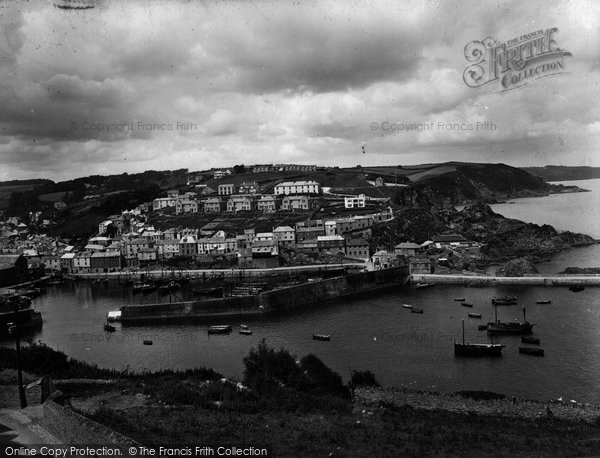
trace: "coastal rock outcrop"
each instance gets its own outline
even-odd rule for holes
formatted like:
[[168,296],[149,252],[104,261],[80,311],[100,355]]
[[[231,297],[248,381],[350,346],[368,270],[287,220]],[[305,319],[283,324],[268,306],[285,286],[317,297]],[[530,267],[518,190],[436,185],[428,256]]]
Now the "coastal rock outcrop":
[[531,262],[524,258],[520,258],[509,261],[502,266],[496,271],[496,276],[505,277],[522,277],[526,275],[537,274],[538,270]]

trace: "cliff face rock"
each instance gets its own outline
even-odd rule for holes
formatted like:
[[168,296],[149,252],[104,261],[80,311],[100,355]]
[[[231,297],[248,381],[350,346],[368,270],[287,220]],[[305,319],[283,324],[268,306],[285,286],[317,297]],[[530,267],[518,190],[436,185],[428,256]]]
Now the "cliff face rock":
[[513,220],[510,221],[516,221],[517,226],[512,229],[499,233],[489,235],[486,246],[482,247],[482,251],[486,256],[498,259],[509,258],[517,256],[550,256],[561,250],[569,248],[575,244],[587,244],[594,243],[593,238],[584,234],[558,233],[552,226],[546,225],[540,226],[533,224],[528,224]]
[[526,259],[522,258],[518,258],[510,261],[506,263],[496,271],[496,276],[507,277],[522,277],[526,275],[532,274],[536,274],[539,272],[534,265]]
[[[482,244],[481,253],[489,261],[500,261],[523,257],[536,258],[547,258],[559,251],[574,246],[594,243],[593,239],[587,235],[568,232],[559,232],[549,225],[538,225],[507,218],[494,212],[486,202],[492,201],[502,192],[513,197],[517,195],[544,195],[549,193],[549,185],[540,178],[531,176],[527,172],[500,164],[469,165],[457,166],[455,171],[423,181],[417,185],[399,190],[393,202],[403,207],[393,222],[373,229],[373,247],[391,249],[398,243],[408,240],[420,243],[442,233],[456,233]],[[454,203],[461,199],[477,199],[460,211],[455,210]]]

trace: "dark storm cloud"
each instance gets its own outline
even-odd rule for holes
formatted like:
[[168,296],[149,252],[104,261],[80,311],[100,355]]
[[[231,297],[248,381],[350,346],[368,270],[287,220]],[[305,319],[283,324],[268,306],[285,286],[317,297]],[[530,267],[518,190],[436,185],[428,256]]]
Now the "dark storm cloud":
[[[394,1],[294,3],[270,2],[179,3],[165,2],[107,2],[90,11],[63,11],[44,1],[2,3],[0,13],[0,162],[4,178],[47,173],[51,177],[68,177],[82,174],[81,164],[93,164],[89,173],[184,167],[195,169],[239,163],[295,161],[351,165],[363,160],[361,144],[383,164],[419,160],[418,151],[426,153],[429,160],[481,156],[479,160],[512,161],[529,154],[534,159],[559,157],[566,152],[582,162],[599,164],[596,151],[600,144],[600,73],[598,69],[599,9],[596,3],[558,1],[507,2],[499,5],[415,0],[399,3]],[[559,27],[558,43],[574,55],[567,63],[569,74],[500,95],[489,86],[472,90],[461,81],[466,62],[462,51],[467,42],[491,36],[503,41],[545,27]],[[384,132],[370,128],[371,123],[392,122],[495,122],[499,130],[491,132]],[[181,122],[195,125],[192,130],[160,129]]]

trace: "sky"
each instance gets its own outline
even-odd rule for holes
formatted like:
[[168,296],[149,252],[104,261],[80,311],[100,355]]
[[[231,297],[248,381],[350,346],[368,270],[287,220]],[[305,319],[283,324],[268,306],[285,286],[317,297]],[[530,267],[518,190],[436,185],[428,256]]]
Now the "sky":
[[[63,9],[70,0],[0,2],[0,180],[38,178],[60,180],[89,175],[185,168],[197,170],[241,164],[292,163],[338,166],[394,165],[452,161],[499,162],[520,166],[555,164],[600,166],[600,2],[589,1],[515,1],[501,2],[421,0],[376,2],[234,1],[203,2],[78,0],[71,4],[95,6],[89,9]],[[558,47],[572,54],[563,58],[565,72],[504,91],[498,80],[473,88],[464,83],[466,44],[491,37],[502,43],[525,34],[556,27],[553,37]]]

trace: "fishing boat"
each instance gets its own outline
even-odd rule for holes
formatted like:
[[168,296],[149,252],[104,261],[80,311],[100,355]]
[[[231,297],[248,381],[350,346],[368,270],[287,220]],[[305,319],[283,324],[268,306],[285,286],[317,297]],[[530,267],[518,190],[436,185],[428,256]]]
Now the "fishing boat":
[[465,298],[463,297],[461,298],[454,298],[454,301],[459,302],[465,301]]
[[411,309],[414,307],[412,305],[408,304],[402,304],[403,309],[404,308]]
[[569,290],[573,292],[579,292],[584,290],[586,288],[582,285],[571,285],[570,287],[569,285]]
[[468,317],[473,318],[481,318],[481,314],[480,313],[476,313],[470,312],[469,314],[468,312]]
[[156,286],[153,285],[148,283],[138,283],[133,286],[133,294],[142,293],[146,294],[156,289]]
[[474,357],[483,356],[501,356],[501,352],[504,347],[504,344],[484,343],[475,343],[465,342],[464,325],[464,320],[462,320],[462,342],[460,343],[454,342],[454,352],[455,356],[470,356]]
[[523,322],[502,322],[498,320],[497,315],[497,309],[498,308],[494,307],[495,317],[495,321],[487,323],[487,332],[491,334],[495,333],[498,334],[526,334],[531,333],[533,328],[534,324],[530,323],[526,320],[526,314],[525,307],[523,307]]
[[525,336],[521,337],[521,343],[535,344],[539,345],[540,343],[540,338],[538,337]]
[[544,356],[544,350],[540,348],[526,347],[519,347],[519,353],[521,353],[536,356]]
[[239,332],[239,334],[246,335],[252,335],[252,330],[248,329],[240,329]]
[[416,288],[424,288],[431,287],[435,286],[435,283],[417,283],[416,286]]
[[313,340],[328,341],[330,341],[330,335],[314,334],[312,336]]
[[108,322],[104,324],[104,331],[109,332],[115,332],[116,328],[115,327],[111,325]]
[[461,305],[467,307],[471,307],[472,309],[473,305],[472,303],[462,302]]
[[213,326],[209,326],[208,330],[208,334],[228,334],[232,332],[232,327],[229,325],[215,325]]
[[142,295],[143,294],[149,294],[157,289],[157,287],[156,285],[148,284],[144,284],[141,288]]
[[424,310],[423,309],[413,308],[411,309],[411,313],[422,314],[424,313]]
[[143,283],[137,283],[133,285],[132,290],[133,294],[136,294],[141,293],[142,289]]
[[516,305],[517,303],[517,297],[513,296],[503,296],[501,297],[492,299],[492,304],[495,305]]
[[538,300],[537,299],[536,304],[549,304],[553,301],[549,300]]
[[168,294],[172,291],[180,286],[179,283],[175,282],[176,281],[172,281],[168,283],[159,287],[159,293],[162,294]]

